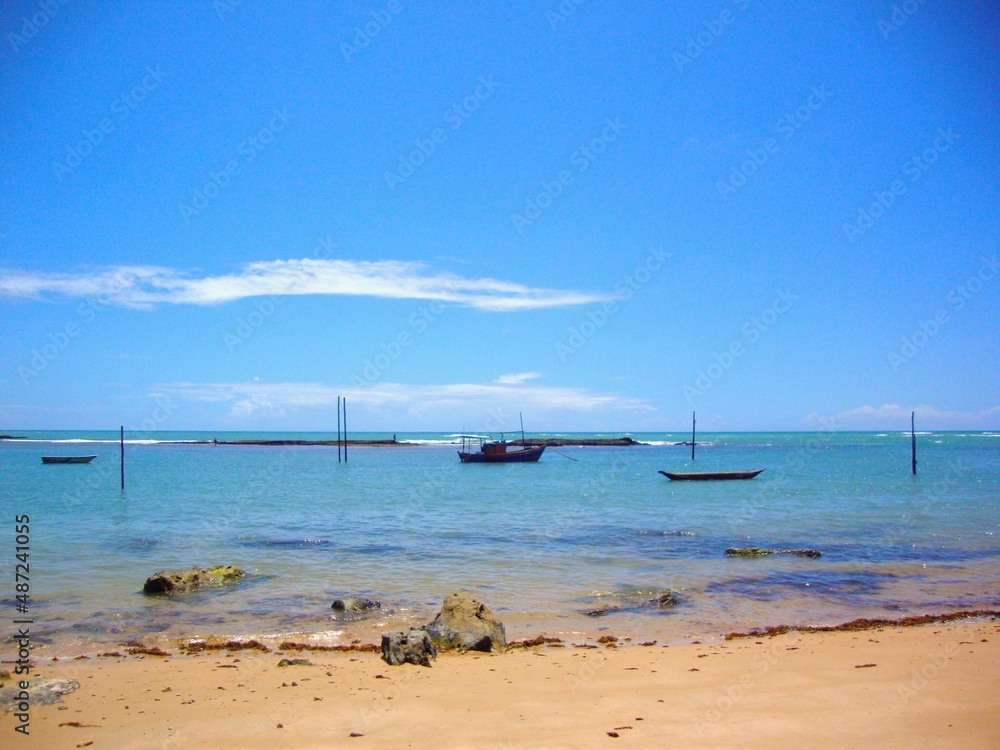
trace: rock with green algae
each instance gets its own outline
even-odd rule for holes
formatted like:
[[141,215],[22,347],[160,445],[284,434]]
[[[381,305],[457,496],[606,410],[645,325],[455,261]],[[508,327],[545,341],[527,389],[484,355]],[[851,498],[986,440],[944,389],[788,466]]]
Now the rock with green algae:
[[339,614],[337,616],[343,619],[358,619],[367,615],[377,614],[381,607],[381,602],[363,597],[359,597],[345,596],[345,597],[334,600],[330,608]]
[[143,593],[151,595],[165,594],[169,595],[185,593],[208,587],[220,587],[232,585],[238,583],[245,575],[241,569],[232,565],[227,565],[208,568],[192,568],[175,571],[162,571],[148,578],[143,586]]
[[760,557],[774,554],[775,550],[755,547],[746,547],[740,548],[733,547],[726,549],[725,556],[754,557]]
[[813,558],[819,558],[822,554],[820,551],[812,549],[780,549],[776,550],[753,547],[748,547],[744,548],[728,548],[725,552],[725,556],[752,557],[759,557],[768,556],[774,554],[785,554],[802,557]]

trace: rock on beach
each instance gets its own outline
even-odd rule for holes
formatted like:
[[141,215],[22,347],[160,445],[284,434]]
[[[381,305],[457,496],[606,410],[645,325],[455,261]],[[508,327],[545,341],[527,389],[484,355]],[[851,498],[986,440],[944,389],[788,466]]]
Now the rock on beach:
[[226,565],[209,568],[190,568],[177,571],[161,571],[148,578],[143,587],[143,593],[150,595],[169,595],[186,593],[207,587],[219,587],[237,584],[245,575],[241,569],[232,565]]
[[494,649],[502,649],[507,645],[504,625],[491,611],[470,592],[461,591],[450,594],[444,601],[441,610],[433,621],[424,628],[440,650],[468,650],[489,652]]
[[410,663],[427,667],[431,666],[430,659],[436,659],[437,651],[431,638],[425,629],[412,629],[406,633],[401,632],[389,635],[383,635],[381,645],[382,659],[392,666]]

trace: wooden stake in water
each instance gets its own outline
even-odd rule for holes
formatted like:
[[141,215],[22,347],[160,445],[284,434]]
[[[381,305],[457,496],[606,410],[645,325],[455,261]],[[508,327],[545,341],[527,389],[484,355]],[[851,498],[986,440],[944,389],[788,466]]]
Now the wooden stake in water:
[[916,444],[915,435],[915,412],[911,412],[911,467],[913,476],[917,474]]
[[125,490],[125,478],[124,455],[124,429],[122,425],[120,428],[120,462],[121,484],[121,489]]
[[347,428],[346,405],[346,396],[343,399],[343,422],[344,444],[344,461],[346,464],[347,460],[348,435]]
[[342,397],[338,396],[337,409],[337,417],[338,419],[337,424],[338,436],[337,440],[338,454],[338,463],[342,462],[341,461],[341,398]]
[[696,433],[695,428],[696,423],[695,416],[695,411],[692,414],[692,428],[691,451],[691,456],[692,462],[695,458],[695,437]]

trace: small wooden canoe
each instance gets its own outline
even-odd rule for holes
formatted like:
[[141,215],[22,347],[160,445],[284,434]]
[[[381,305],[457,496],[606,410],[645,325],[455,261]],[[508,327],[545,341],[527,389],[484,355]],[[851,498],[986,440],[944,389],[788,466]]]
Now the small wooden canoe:
[[41,459],[44,464],[81,464],[88,463],[96,458],[96,454],[94,455],[72,456],[42,456]]
[[746,471],[701,472],[676,472],[658,471],[671,480],[690,480],[701,481],[724,480],[737,480],[752,479],[764,471],[764,468],[758,470]]

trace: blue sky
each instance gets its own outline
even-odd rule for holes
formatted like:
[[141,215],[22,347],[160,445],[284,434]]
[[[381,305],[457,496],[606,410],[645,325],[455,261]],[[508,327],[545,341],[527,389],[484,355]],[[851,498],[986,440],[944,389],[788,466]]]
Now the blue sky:
[[348,396],[355,430],[509,429],[523,410],[530,430],[684,430],[694,409],[704,430],[904,428],[912,408],[927,429],[999,429],[1000,213],[998,116],[1000,11],[990,2],[837,3],[537,1],[498,4],[379,2],[268,4],[252,0],[175,4],[18,0],[0,10],[0,428],[88,429],[156,423],[159,429],[332,429],[337,395]]

